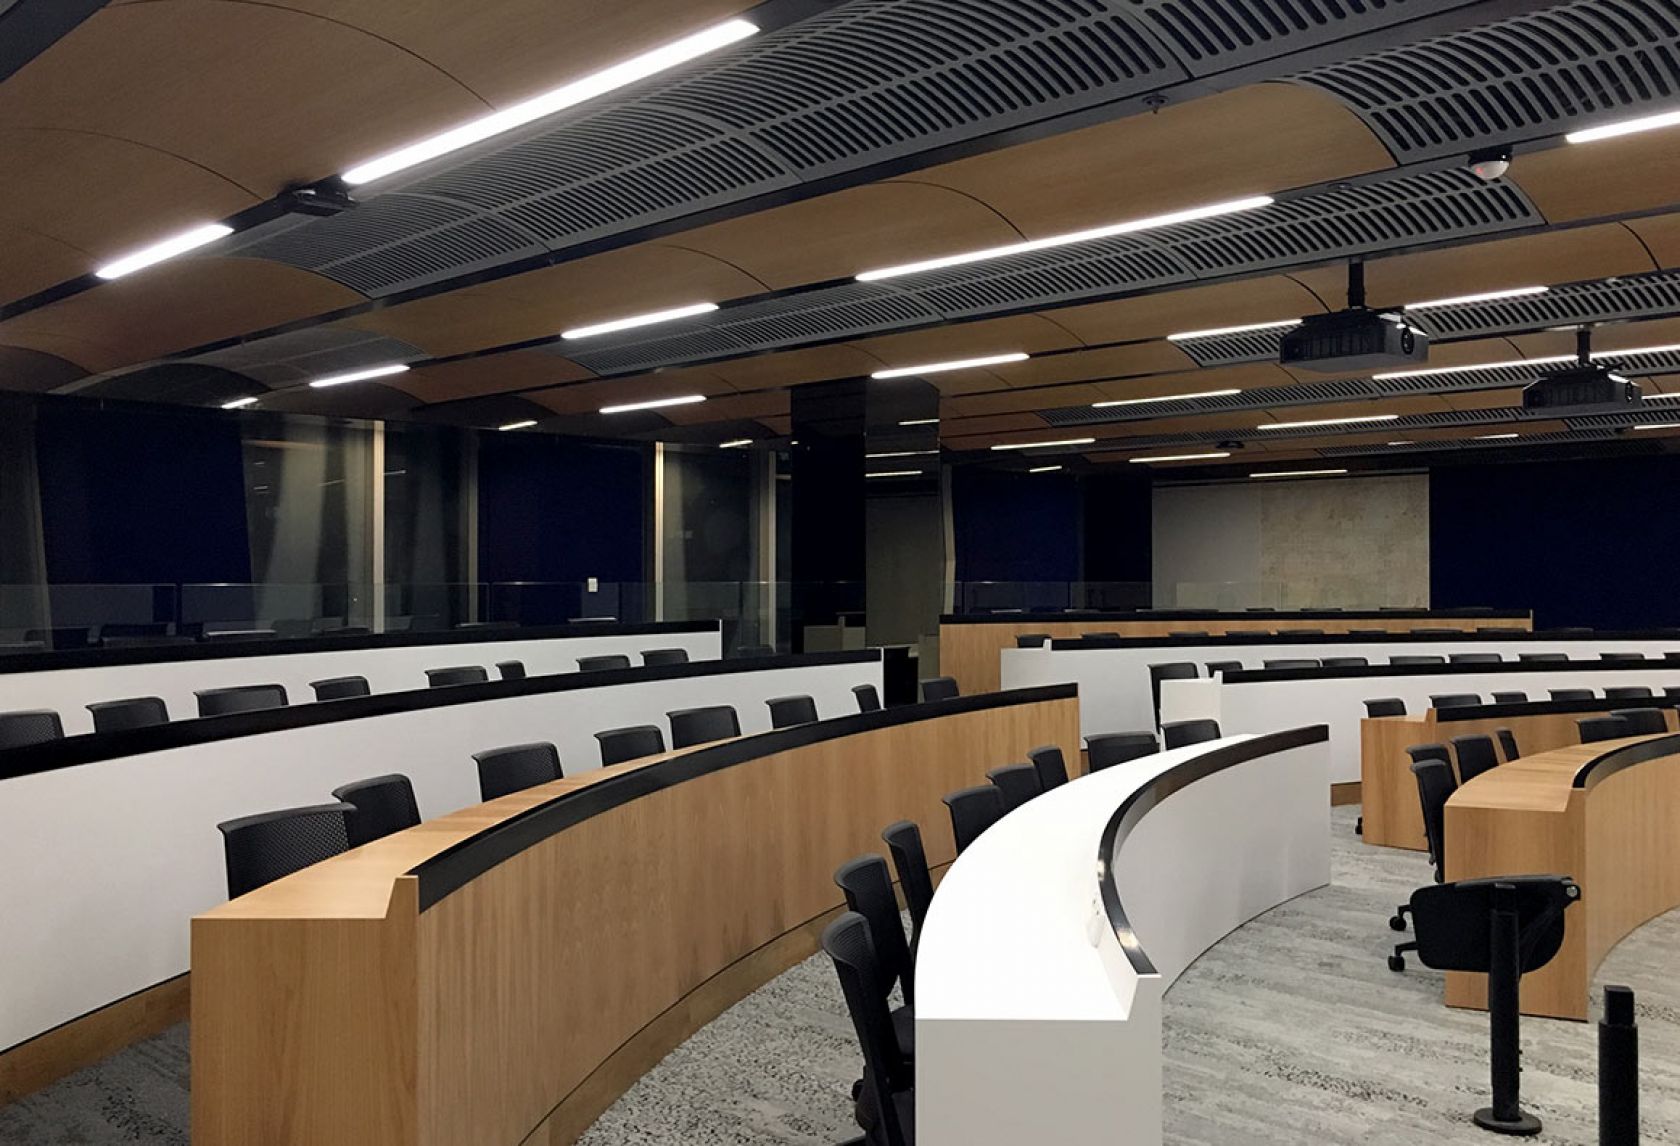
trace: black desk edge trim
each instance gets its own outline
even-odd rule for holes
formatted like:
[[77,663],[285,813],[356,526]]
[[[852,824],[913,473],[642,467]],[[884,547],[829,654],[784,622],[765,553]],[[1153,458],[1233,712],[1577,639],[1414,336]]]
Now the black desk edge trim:
[[1576,660],[1543,662],[1521,661],[1501,661],[1496,663],[1345,666],[1290,669],[1255,669],[1224,673],[1221,677],[1226,684],[1258,683],[1405,676],[1453,676],[1487,674],[1522,674],[1669,670],[1680,669],[1680,650],[1675,656],[1639,661]]
[[883,661],[879,647],[861,650],[698,661],[669,665],[540,675],[514,680],[494,680],[476,684],[416,689],[329,701],[308,701],[283,708],[210,717],[185,717],[163,725],[117,732],[84,734],[36,745],[0,750],[0,782],[13,778],[119,758],[303,727],[462,704],[630,683],[682,679],[772,670]]
[[419,907],[423,912],[503,862],[567,828],[658,791],[756,759],[860,733],[978,711],[1077,698],[1077,687],[1070,684],[1058,684],[907,705],[838,717],[743,737],[710,747],[702,746],[659,763],[631,770],[562,795],[516,815],[458,843],[419,864],[408,873],[419,879]]
[[1487,607],[1448,610],[1406,609],[1378,610],[1235,611],[1229,610],[1136,610],[1055,612],[981,613],[941,614],[940,624],[1024,624],[1097,620],[1120,621],[1236,620],[1258,621],[1274,620],[1368,620],[1473,619],[1487,621],[1531,621],[1531,612],[1526,610],[1500,611]]
[[1117,808],[1105,826],[1099,842],[1098,864],[1100,889],[1104,911],[1122,949],[1137,975],[1152,975],[1158,973],[1134,931],[1121,902],[1110,859],[1144,816],[1172,795],[1213,774],[1285,750],[1328,741],[1328,725],[1318,724],[1266,734],[1196,756],[1170,768],[1136,791]]
[[1669,733],[1655,736],[1643,741],[1611,750],[1584,764],[1577,772],[1571,785],[1576,789],[1590,789],[1609,777],[1629,768],[1668,756],[1680,755],[1680,734]]
[[1614,710],[1640,708],[1669,709],[1680,705],[1680,700],[1670,697],[1657,696],[1648,698],[1530,701],[1525,703],[1493,704],[1458,706],[1435,710],[1437,724],[1490,719],[1539,715],[1602,714]]
[[1595,645],[1612,641],[1668,641],[1680,644],[1680,628],[1630,631],[1609,631],[1591,634],[1560,634],[1543,630],[1505,633],[1468,632],[1453,634],[1408,633],[1400,632],[1365,635],[1343,634],[1239,633],[1198,638],[1188,637],[1050,638],[1050,647],[1057,651],[1081,651],[1150,648],[1266,647],[1279,645],[1322,644],[1330,646],[1376,644],[1468,644],[1507,642],[1553,644],[1581,643]]

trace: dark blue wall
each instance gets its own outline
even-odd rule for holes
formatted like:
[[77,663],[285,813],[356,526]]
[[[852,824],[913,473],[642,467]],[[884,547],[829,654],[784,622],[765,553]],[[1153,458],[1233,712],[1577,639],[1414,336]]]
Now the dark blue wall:
[[235,419],[154,413],[133,407],[105,409],[90,405],[53,403],[40,406],[37,425],[37,451],[46,571],[52,584],[250,582],[251,575],[241,438]]
[[1537,628],[1576,625],[1621,629],[1680,625],[1680,593],[1675,592],[1675,574],[1680,568],[1680,457],[1655,456],[1546,463],[1442,467],[1431,470],[1431,604],[1437,608],[1483,605],[1505,608],[1533,608]]
[[952,473],[952,506],[956,580],[963,582],[990,581],[1078,581],[1081,576],[1081,533],[1082,505],[1078,481],[1065,474],[1031,474],[988,470],[977,467],[956,467]]

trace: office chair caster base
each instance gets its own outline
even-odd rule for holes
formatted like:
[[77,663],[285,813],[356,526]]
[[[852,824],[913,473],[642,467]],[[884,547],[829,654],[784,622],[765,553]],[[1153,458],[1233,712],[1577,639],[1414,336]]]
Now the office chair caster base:
[[1359,836],[1363,836],[1363,819],[1362,815],[1356,819],[1355,834]]
[[1404,917],[1398,914],[1390,916],[1388,923],[1391,929],[1398,932],[1404,932],[1407,926]]
[[1398,955],[1390,955],[1387,960],[1388,968],[1394,972],[1404,972],[1406,965],[1404,958]]
[[1537,1117],[1523,1110],[1518,1110],[1515,1119],[1505,1120],[1497,1118],[1491,1107],[1477,1110],[1472,1117],[1475,1124],[1484,1129],[1497,1133],[1513,1136],[1535,1136],[1542,1130],[1542,1123]]

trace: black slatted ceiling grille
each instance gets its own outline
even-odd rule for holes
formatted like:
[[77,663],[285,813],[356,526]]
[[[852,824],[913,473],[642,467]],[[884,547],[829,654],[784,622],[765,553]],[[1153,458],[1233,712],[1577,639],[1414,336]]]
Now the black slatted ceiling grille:
[[1209,367],[1278,360],[1281,350],[1281,339],[1285,329],[1270,329],[1178,341],[1174,343],[1200,366]]
[[1519,141],[1670,108],[1680,99],[1680,0],[1577,0],[1455,33],[1319,68],[1294,77],[1294,81],[1327,90],[1359,114],[1402,162],[1458,153],[1486,144]]
[[1411,312],[1407,318],[1434,337],[1483,336],[1585,322],[1652,317],[1680,313],[1680,272],[1657,273],[1558,286],[1541,295]]
[[196,363],[235,371],[273,386],[292,385],[315,378],[388,364],[425,358],[424,352],[405,341],[343,327],[318,326],[204,354],[190,360]]
[[1453,3],[1424,0],[1177,0],[1133,0],[1144,21],[1197,76],[1270,57],[1282,50],[1296,50],[1465,4],[1466,0]]

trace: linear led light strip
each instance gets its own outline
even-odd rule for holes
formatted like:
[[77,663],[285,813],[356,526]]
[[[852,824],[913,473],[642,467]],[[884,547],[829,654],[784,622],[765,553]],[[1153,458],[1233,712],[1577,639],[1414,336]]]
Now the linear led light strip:
[[862,272],[856,276],[857,281],[868,282],[914,274],[1070,245],[1271,206],[1274,201],[1270,196],[1254,196],[1089,229]]
[[881,370],[869,375],[874,380],[884,380],[923,375],[1026,361],[1030,356],[1025,352],[1009,352],[998,354]]
[[1029,468],[1028,473],[1041,473],[1056,472],[1062,470],[1064,466],[1058,465],[1048,465]]
[[[1480,303],[1536,295],[1548,292],[1550,288],[1542,284],[1404,304],[1402,310],[1419,310]],[[1283,320],[1175,333],[1167,336],[1169,342],[1194,341],[1269,330],[1283,330],[1300,325],[1300,319]]]
[[1565,139],[1572,144],[1586,143],[1680,125],[1680,110],[1676,110],[1576,131],[1566,134]]
[[170,237],[120,258],[95,270],[94,274],[102,280],[114,280],[190,251],[233,233],[233,228],[224,224],[216,223],[198,226]]
[[1280,330],[1300,325],[1300,319],[1281,320],[1218,328],[1214,328],[1169,334],[1166,339],[1171,342],[1189,341],[1227,336],[1269,330]]
[[675,67],[754,35],[760,29],[750,22],[736,18],[569,83],[505,109],[468,122],[348,169],[341,177],[351,186],[370,182],[525,125]]
[[874,472],[864,474],[869,478],[889,478],[915,476],[921,476],[924,471],[917,469],[910,470]]
[[399,374],[407,371],[411,368],[406,364],[392,363],[326,376],[312,380],[309,384],[312,388],[325,388]]
[[502,432],[514,431],[533,427],[538,424],[536,420],[532,419],[527,419],[513,422],[499,426],[498,430]]
[[709,313],[720,309],[716,303],[703,302],[641,314],[563,331],[561,337],[566,340],[576,340]]
[[599,413],[606,415],[648,410],[706,402],[706,395],[686,395],[675,397],[651,400],[635,403],[608,406],[600,408]]
[[996,444],[989,448],[994,451],[1017,450],[1088,445],[1094,443],[1096,439],[1092,437],[1034,442]]
[[1127,460],[1133,464],[1140,464],[1206,460],[1226,458],[1230,456],[1229,451],[1211,451],[1198,453],[1175,455],[1163,455],[1136,457]]
[[1277,430],[1391,422],[1399,419],[1399,414],[1379,414],[1362,416],[1269,423],[1258,426],[1259,430]]
[[220,408],[224,410],[235,410],[245,408],[256,404],[259,400],[259,396],[247,396],[222,403]]
[[[1576,356],[1565,354],[1494,362],[1376,373],[1371,376],[1375,380],[1385,380],[1435,376],[1484,370],[1516,369],[1576,362]],[[1642,347],[1633,347],[1622,349],[1608,349],[1591,352],[1590,358],[1594,360],[1621,358],[1640,355],[1667,353],[1680,351],[1680,343]]]
[[1259,471],[1253,472],[1248,476],[1255,479],[1346,475],[1349,471],[1344,468],[1320,469],[1288,471]]
[[1239,389],[1233,388],[1181,394],[1166,395],[1119,400],[1110,400],[1093,403],[1091,408],[1108,408],[1206,398],[1233,396],[1243,392]]
[[919,456],[930,456],[939,454],[940,450],[909,450],[907,451],[897,451],[866,453],[865,458],[871,460]]

